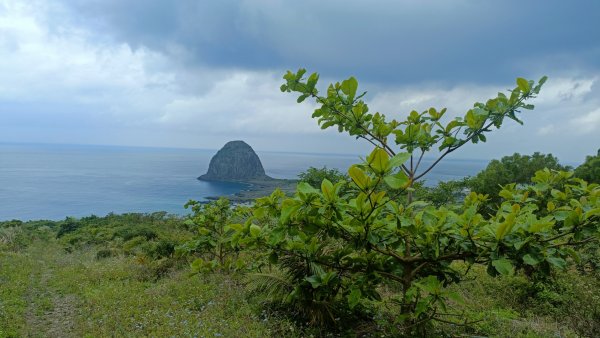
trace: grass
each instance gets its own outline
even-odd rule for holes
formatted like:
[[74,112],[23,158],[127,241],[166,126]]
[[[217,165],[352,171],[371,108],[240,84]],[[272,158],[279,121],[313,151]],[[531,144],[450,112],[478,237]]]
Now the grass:
[[[36,223],[0,228],[0,337],[110,337],[114,336],[199,337],[283,337],[336,336],[335,333],[308,328],[305,323],[297,323],[291,315],[264,306],[262,297],[256,297],[243,284],[247,279],[242,273],[216,272],[192,275],[187,261],[165,255],[160,243],[180,243],[193,235],[171,218],[112,215],[105,218],[90,218],[76,223],[63,222],[71,228],[49,223]],[[556,273],[552,282],[533,284],[523,275],[492,278],[486,274],[484,267],[474,265],[462,283],[448,286],[462,296],[463,302],[452,302],[452,310],[463,315],[458,325],[436,321],[430,329],[433,336],[545,337],[600,337],[600,279],[593,272],[583,276],[574,270]],[[379,308],[377,315],[379,327],[365,327],[364,334],[384,337],[395,313],[393,308]],[[142,238],[148,229],[157,234],[157,238]],[[55,239],[60,229],[68,230],[64,236]],[[391,289],[383,293],[384,297],[398,291]],[[347,331],[337,336],[353,335]]]
[[464,304],[454,304],[455,310],[465,313],[467,321],[472,323],[466,328],[440,323],[439,328],[449,333],[458,334],[466,333],[496,337],[595,337],[600,336],[600,281],[595,274],[581,275],[574,270],[557,272],[551,282],[542,284],[534,284],[521,274],[501,277],[490,277],[482,266],[474,266],[466,276],[467,281],[449,287],[460,294]]
[[33,269],[33,263],[31,258],[19,253],[7,252],[0,252],[0,337],[15,337],[26,328],[25,313],[27,306],[27,293],[31,282],[30,279]]
[[98,337],[119,336],[156,336],[225,337],[241,336],[248,337],[265,337],[279,334],[282,330],[286,330],[291,326],[284,322],[266,322],[259,317],[260,311],[246,300],[239,276],[226,274],[191,275],[185,270],[174,270],[167,277],[152,281],[142,277],[144,273],[135,257],[120,256],[97,260],[93,251],[75,251],[67,254],[55,240],[35,242],[24,251],[16,253],[1,253],[0,266],[2,285],[0,292],[0,337],[50,336],[50,332],[62,336]]

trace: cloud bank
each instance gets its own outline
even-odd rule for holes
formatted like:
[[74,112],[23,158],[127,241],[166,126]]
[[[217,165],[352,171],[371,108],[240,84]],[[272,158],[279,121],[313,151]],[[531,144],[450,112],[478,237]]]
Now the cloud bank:
[[482,101],[512,86],[517,75],[535,79],[547,74],[551,78],[536,101],[536,109],[523,115],[524,126],[510,124],[490,137],[486,145],[470,146],[455,157],[495,158],[515,152],[551,152],[566,162],[579,162],[600,147],[600,86],[600,29],[594,17],[600,8],[595,2],[534,1],[530,2],[444,1],[383,1],[368,5],[358,1],[305,2],[263,1],[228,1],[216,2],[140,0],[124,1],[110,0],[34,1],[0,0],[0,142],[35,142],[217,148],[230,139],[244,139],[260,150],[352,153],[361,154],[370,148],[332,130],[323,132],[310,117],[314,104],[296,104],[294,96],[278,92],[283,72],[301,67],[320,72],[323,84],[355,74],[368,94],[367,101],[373,109],[399,118],[414,109],[422,110],[431,106],[448,107],[452,114],[461,115],[476,101]]

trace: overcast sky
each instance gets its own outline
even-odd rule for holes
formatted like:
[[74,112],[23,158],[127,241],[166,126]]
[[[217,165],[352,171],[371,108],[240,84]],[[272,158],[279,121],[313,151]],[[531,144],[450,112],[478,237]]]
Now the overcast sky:
[[244,139],[257,150],[364,154],[370,146],[331,130],[323,132],[310,117],[314,106],[309,103],[297,104],[293,95],[279,92],[284,71],[301,67],[321,73],[322,82],[341,80],[352,75],[357,77],[372,109],[399,118],[414,109],[447,107],[454,115],[463,114],[476,101],[483,101],[501,91],[514,87],[515,77],[537,79],[546,74],[550,79],[535,103],[537,109],[522,116],[526,126],[508,122],[503,129],[490,135],[486,144],[469,146],[452,158],[498,158],[507,154],[539,151],[556,155],[564,162],[578,163],[600,147],[600,1],[522,1],[449,0],[341,1],[226,0],[214,1],[182,0],[0,0],[0,142],[98,144],[219,149],[227,140]]

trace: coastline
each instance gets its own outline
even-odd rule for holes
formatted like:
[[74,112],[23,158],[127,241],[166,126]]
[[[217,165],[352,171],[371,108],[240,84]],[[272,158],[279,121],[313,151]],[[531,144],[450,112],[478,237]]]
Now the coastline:
[[211,196],[204,197],[209,201],[217,200],[222,197],[229,199],[233,203],[246,203],[251,202],[257,198],[258,198],[270,195],[274,190],[278,188],[283,191],[287,195],[292,195],[294,192],[298,181],[290,179],[278,179],[271,178],[267,179],[262,179],[243,181],[237,180],[217,181],[220,182],[241,183],[247,185],[247,189],[242,190],[234,194],[229,195]]

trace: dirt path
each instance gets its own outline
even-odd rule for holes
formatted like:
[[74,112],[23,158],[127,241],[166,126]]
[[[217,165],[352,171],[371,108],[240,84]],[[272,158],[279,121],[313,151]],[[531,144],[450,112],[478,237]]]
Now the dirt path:
[[48,247],[43,248],[37,246],[32,248],[30,253],[32,259],[36,261],[35,268],[31,273],[29,287],[26,298],[28,304],[26,314],[26,321],[27,325],[26,334],[27,337],[74,337],[74,329],[76,321],[77,309],[77,297],[73,295],[63,295],[53,288],[51,284],[53,278],[56,278],[54,272],[59,263],[53,260],[56,256],[47,252]]

